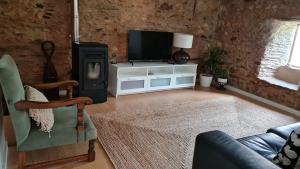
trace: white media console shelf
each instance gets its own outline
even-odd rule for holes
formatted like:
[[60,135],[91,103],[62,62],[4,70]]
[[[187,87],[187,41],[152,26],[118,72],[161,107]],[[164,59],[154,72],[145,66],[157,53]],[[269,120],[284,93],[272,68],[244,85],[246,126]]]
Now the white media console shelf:
[[133,64],[129,63],[110,64],[109,69],[109,82],[108,91],[115,96],[122,95],[138,93],[150,92],[154,91],[174,89],[179,88],[183,88],[194,87],[195,85],[197,68],[197,64],[191,63],[184,64],[180,65],[157,62],[138,62]]

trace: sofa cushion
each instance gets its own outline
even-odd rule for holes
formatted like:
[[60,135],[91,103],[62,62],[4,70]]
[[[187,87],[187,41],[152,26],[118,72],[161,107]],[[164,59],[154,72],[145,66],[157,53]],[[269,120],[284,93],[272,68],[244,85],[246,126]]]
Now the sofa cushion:
[[196,139],[195,146],[193,161],[193,169],[281,169],[273,163],[254,151],[250,149],[234,139],[234,138],[220,131],[209,131],[211,132],[202,133],[198,135]]
[[275,134],[271,133],[264,133],[266,134],[262,134],[251,136],[246,137],[238,139],[239,142],[251,149],[255,151],[264,157],[270,160],[272,160],[280,150],[283,146],[285,143],[287,141],[280,137]]
[[276,70],[275,77],[276,78],[287,82],[290,83],[294,84],[299,85],[300,77],[300,70],[295,68],[293,68],[286,66],[282,66],[280,67]]
[[86,111],[84,111],[84,121],[87,126],[85,133],[79,133],[77,138],[77,132],[76,128],[77,122],[77,109],[75,105],[70,107],[65,107],[54,109],[53,110],[55,121],[54,125],[51,132],[51,137],[50,139],[47,133],[40,131],[38,127],[34,125],[31,130],[28,137],[21,146],[18,147],[18,151],[29,151],[46,148],[59,146],[78,143],[97,138],[97,134],[96,129],[89,117]]
[[280,152],[274,157],[273,162],[279,166],[283,169],[294,169],[300,156],[300,128],[297,129],[292,131],[291,135],[290,135],[285,144],[282,148]]
[[268,130],[267,129],[267,133],[272,133],[276,134],[281,137],[285,139],[286,140],[287,140],[289,136],[294,129],[300,128],[300,123],[294,123],[292,124],[284,126],[276,127],[275,127]]

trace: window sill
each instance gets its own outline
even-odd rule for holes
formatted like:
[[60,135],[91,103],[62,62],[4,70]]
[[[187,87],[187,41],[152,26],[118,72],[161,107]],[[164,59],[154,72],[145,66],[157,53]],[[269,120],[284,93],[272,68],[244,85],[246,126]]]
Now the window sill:
[[277,79],[273,77],[262,77],[258,78],[260,79],[274,85],[286,88],[291,90],[298,91],[300,86],[296,84],[286,82],[282,80]]
[[290,68],[290,69],[294,70],[298,71],[296,70],[300,70],[300,67],[291,65],[290,64],[284,67],[286,67]]

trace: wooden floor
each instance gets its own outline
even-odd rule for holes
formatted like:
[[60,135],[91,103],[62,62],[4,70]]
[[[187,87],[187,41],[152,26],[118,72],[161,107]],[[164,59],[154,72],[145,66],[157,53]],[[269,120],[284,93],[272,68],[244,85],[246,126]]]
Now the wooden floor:
[[[225,97],[229,95],[235,95],[234,93],[228,92],[221,92],[213,90],[208,90],[198,89],[194,90],[190,89],[179,89],[181,90],[176,90],[133,95],[123,96],[118,97],[117,99],[113,97],[109,97],[107,102],[102,104],[95,104],[87,107],[87,110],[90,114],[106,112],[110,112],[117,108],[122,108],[122,106],[126,106],[126,103],[131,102],[138,102],[142,104],[146,104],[154,100],[160,99],[161,102],[168,101],[178,101],[183,100],[188,97],[190,98],[197,95],[197,96],[202,95],[201,99],[205,100],[209,98],[214,98]],[[39,151],[36,151],[29,154],[28,161],[31,163],[53,160],[58,158],[62,158],[75,155],[82,154],[87,152],[87,144],[81,144],[79,145],[72,145],[59,148],[48,149]],[[56,166],[51,167],[51,169],[112,169],[114,168],[112,164],[106,154],[99,142],[97,143],[96,150],[96,160],[90,163],[84,162],[71,163],[62,165]],[[8,165],[8,169],[17,169],[17,154],[16,150],[14,146],[14,137],[11,126],[9,120],[6,119],[6,132],[8,136],[8,140],[10,145],[9,152]],[[263,106],[274,110],[274,108],[269,107],[265,105],[258,103]],[[252,100],[246,99],[250,101]]]

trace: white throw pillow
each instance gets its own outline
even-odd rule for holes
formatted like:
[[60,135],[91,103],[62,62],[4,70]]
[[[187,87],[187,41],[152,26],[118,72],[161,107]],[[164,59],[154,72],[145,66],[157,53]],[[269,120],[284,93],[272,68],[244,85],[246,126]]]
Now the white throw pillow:
[[[51,109],[29,109],[29,115],[32,119],[36,121],[37,126],[40,126],[41,124],[41,131],[48,132],[50,133],[52,126],[53,128],[54,123],[54,119],[53,110]],[[27,101],[33,101],[44,102],[48,102],[48,99],[44,96],[45,95],[36,89],[30,86],[25,86],[26,96]]]
[[280,80],[286,81],[286,82],[298,85],[298,84],[300,80],[300,71],[299,69],[295,69],[285,66],[281,66],[283,67],[280,67],[276,70],[275,77],[276,78]]

